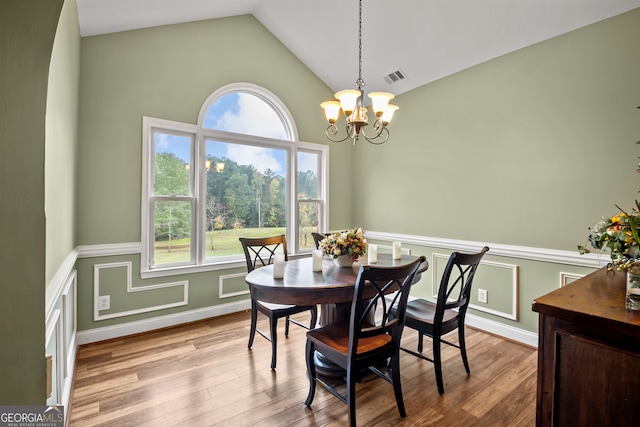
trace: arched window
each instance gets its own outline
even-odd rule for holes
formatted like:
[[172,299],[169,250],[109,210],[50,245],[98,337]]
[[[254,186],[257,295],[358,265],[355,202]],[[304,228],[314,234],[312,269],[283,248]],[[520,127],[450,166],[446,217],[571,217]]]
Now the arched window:
[[245,83],[228,85],[214,92],[205,102],[201,110],[198,122],[203,128],[291,141],[297,140],[297,133],[292,117],[284,104],[271,93],[258,86]]
[[290,252],[303,252],[314,248],[311,231],[326,230],[327,146],[298,141],[295,124],[286,106],[272,93],[256,85],[237,83],[218,89],[203,103],[196,126],[144,117],[145,158],[147,166],[143,176],[143,225],[146,235],[143,239],[147,267],[144,271],[189,266],[216,265],[242,259],[242,250],[238,237],[245,236],[256,237],[286,234]]

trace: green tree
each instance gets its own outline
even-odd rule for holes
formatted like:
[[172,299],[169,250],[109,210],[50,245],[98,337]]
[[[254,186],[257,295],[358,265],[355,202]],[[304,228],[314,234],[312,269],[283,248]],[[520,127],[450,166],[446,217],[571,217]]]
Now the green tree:
[[213,231],[222,229],[224,226],[224,207],[219,203],[212,197],[207,197],[206,208],[206,227],[210,232],[210,240],[211,250],[214,250],[214,235]]
[[316,174],[312,171],[298,171],[297,178],[298,197],[302,197],[301,194],[305,194],[305,197],[314,198],[318,198],[318,179]]
[[264,216],[262,203],[263,197],[265,179],[263,175],[258,171],[254,171],[252,182],[252,186],[255,196],[255,205],[257,225],[258,228],[261,228],[263,224],[263,218]]
[[[317,217],[317,204],[314,202],[301,202],[299,205],[299,235],[302,246],[307,246],[307,241],[311,236],[311,232],[317,230],[317,226],[318,222]],[[303,193],[299,194],[299,198],[304,199],[308,197]]]
[[[160,241],[170,241],[169,250],[171,250],[171,240],[189,237],[191,225],[191,204],[183,201],[162,201],[155,204],[155,240]],[[190,172],[186,169],[182,160],[171,152],[156,153],[155,159],[154,190],[154,195],[171,196],[169,195],[185,196],[190,194]]]
[[226,184],[225,193],[225,206],[227,214],[230,218],[236,218],[236,222],[247,218],[253,198],[251,189],[248,182],[248,176],[243,174],[235,173],[229,178]]
[[154,192],[155,195],[181,195],[185,196],[190,194],[190,171],[186,169],[182,160],[172,153],[166,152],[157,153],[155,157]]
[[284,178],[276,176],[271,179],[269,183],[270,216],[269,220],[272,226],[278,227],[283,226],[286,222],[285,199],[286,201]]
[[173,240],[189,237],[191,225],[190,216],[190,203],[181,201],[177,202],[169,201],[158,201],[155,206],[155,241],[169,241],[168,251],[171,252],[171,245]]

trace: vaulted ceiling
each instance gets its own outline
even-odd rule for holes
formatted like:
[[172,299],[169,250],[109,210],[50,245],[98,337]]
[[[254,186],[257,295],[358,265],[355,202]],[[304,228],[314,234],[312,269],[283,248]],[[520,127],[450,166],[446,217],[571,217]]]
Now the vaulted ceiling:
[[[389,91],[396,95],[505,54],[576,29],[640,7],[640,0],[364,0],[362,6],[362,69],[367,91]],[[77,0],[81,35],[89,36],[169,24],[248,14],[252,14],[312,71],[334,91],[354,88],[358,73],[358,0]],[[390,84],[386,76],[399,70],[406,78]]]

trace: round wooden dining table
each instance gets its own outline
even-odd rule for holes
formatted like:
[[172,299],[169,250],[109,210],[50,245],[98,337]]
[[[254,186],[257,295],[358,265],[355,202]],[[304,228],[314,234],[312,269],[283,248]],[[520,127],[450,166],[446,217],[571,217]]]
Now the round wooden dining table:
[[[254,270],[246,275],[245,279],[250,289],[252,297],[261,301],[273,303],[297,305],[306,305],[321,304],[321,314],[320,325],[348,320],[349,311],[347,308],[346,318],[336,318],[340,313],[334,313],[334,306],[345,304],[350,308],[358,272],[361,264],[357,262],[350,267],[338,267],[329,257],[323,257],[322,272],[313,272],[311,257],[306,257],[285,262],[284,276],[281,280],[273,278],[273,265],[268,265]],[[414,261],[419,257],[403,254],[398,261],[393,259],[391,254],[379,254],[377,263],[371,265],[384,267],[405,265]],[[418,269],[419,274],[427,270],[429,262],[425,261]],[[419,280],[418,275],[415,281]]]
[[[338,267],[331,258],[323,257],[322,272],[313,272],[311,257],[285,261],[284,278],[275,280],[273,272],[273,265],[268,265],[254,270],[247,274],[245,278],[253,298],[262,301],[272,303],[298,305],[310,305],[319,304],[321,308],[320,326],[338,322],[348,322],[357,277],[359,269],[362,264],[356,262],[350,267]],[[400,259],[396,260],[392,259],[392,254],[378,254],[377,263],[370,265],[385,267],[406,265],[416,260],[417,256],[402,254]],[[320,359],[317,367],[319,373],[330,376],[337,373],[333,366],[326,366]],[[414,283],[420,279],[419,274],[428,269],[428,262],[424,261],[419,267]],[[365,287],[365,298],[367,293]]]

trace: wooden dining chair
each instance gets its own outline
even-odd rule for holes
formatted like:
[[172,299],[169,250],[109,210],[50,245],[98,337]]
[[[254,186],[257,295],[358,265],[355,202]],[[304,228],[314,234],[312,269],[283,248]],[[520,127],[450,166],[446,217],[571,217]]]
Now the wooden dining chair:
[[[290,321],[306,329],[314,329],[317,319],[317,309],[315,305],[304,306],[286,305],[270,303],[259,301],[251,295],[251,322],[248,348],[252,347],[256,331],[272,343],[272,349],[271,370],[276,369],[277,349],[277,322],[279,318],[286,318],[285,325],[285,336],[288,337]],[[279,235],[265,238],[239,238],[245,254],[248,273],[257,268],[272,264],[276,253],[282,250],[286,261],[288,257],[285,235]],[[268,335],[257,328],[257,312],[263,313],[269,320],[270,333]],[[311,317],[309,327],[289,317],[305,311],[311,311]]]
[[315,245],[316,249],[319,249],[319,245],[321,240],[322,240],[329,235],[328,234],[313,232],[311,234],[314,240]]
[[[464,328],[465,317],[470,300],[472,284],[478,267],[482,258],[489,248],[485,246],[479,253],[467,254],[456,252],[452,253],[444,269],[435,303],[424,299],[414,299],[407,303],[405,326],[418,331],[418,345],[417,352],[405,348],[401,349],[415,356],[434,363],[437,386],[440,394],[444,394],[441,353],[441,342],[459,348],[467,375],[471,374],[466,351]],[[424,335],[432,337],[433,359],[427,357],[422,354],[423,348],[423,339]],[[458,345],[446,341],[441,337],[457,329],[458,331]]]
[[[402,394],[399,358],[400,341],[405,319],[404,315],[410,288],[418,268],[427,259],[420,257],[410,264],[402,266],[388,267],[361,266],[356,281],[349,319],[349,323],[334,323],[307,332],[306,359],[310,387],[305,404],[309,408],[315,396],[316,383],[321,383],[325,388],[349,407],[349,422],[351,426],[356,426],[356,383],[360,381],[362,373],[368,369],[392,384],[399,413],[403,419],[406,415]],[[322,353],[323,357],[346,370],[347,391],[345,396],[316,374],[315,351]],[[388,366],[391,373],[391,379],[379,369],[380,366]],[[390,303],[384,296],[395,291],[395,297]],[[395,317],[390,320],[389,315],[391,307],[395,308]]]

